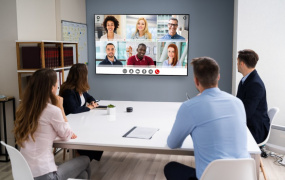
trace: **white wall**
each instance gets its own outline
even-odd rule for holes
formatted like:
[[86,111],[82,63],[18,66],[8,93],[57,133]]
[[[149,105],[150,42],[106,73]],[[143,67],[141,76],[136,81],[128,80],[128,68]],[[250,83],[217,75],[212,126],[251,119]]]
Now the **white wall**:
[[[16,54],[16,45],[15,41],[17,38],[17,28],[16,5],[16,0],[0,0],[0,25],[1,23],[0,30],[0,69],[0,94],[12,96],[17,96],[18,92],[17,80],[16,69],[17,71]],[[14,143],[13,136],[11,130],[13,127],[13,119],[12,102],[7,102],[5,106],[6,108],[6,119],[7,125],[8,141],[9,145]],[[0,122],[2,122],[1,128],[3,128],[2,110],[2,106],[0,104]],[[1,130],[2,135],[1,136],[3,139],[3,130]]]
[[69,21],[86,24],[86,7],[85,0],[56,0],[56,13],[57,35],[57,40],[62,40],[61,35],[62,37],[61,24],[61,20]]
[[34,40],[56,40],[56,34],[55,11],[55,0],[17,0],[17,11],[18,33],[18,40],[25,40],[29,41]]
[[[285,1],[281,0],[274,0],[270,1],[266,0],[238,0],[238,7],[236,49],[232,51],[236,52],[243,49],[252,49],[258,53],[259,59],[256,68],[258,72],[265,84],[267,95],[268,107],[279,107],[280,111],[276,119],[276,124],[285,125],[285,105],[284,101],[285,97],[285,84],[284,80],[285,74],[284,68],[285,64],[285,13],[284,9],[285,5]],[[235,70],[233,82],[235,91],[236,90],[239,82],[242,77],[242,75]],[[234,64],[236,70],[236,60],[237,54],[235,52],[234,56]]]
[[[0,94],[11,95],[16,96],[16,105],[17,107],[19,98],[18,91],[17,63],[16,54],[16,40],[32,41],[34,40],[61,40],[61,36],[57,39],[57,32],[61,32],[61,23],[57,24],[57,22],[61,22],[61,20],[66,20],[75,22],[86,23],[86,13],[85,0],[4,0],[0,2],[0,55]],[[7,123],[8,143],[13,145],[14,141],[13,136],[11,131],[13,128],[12,103],[7,103],[6,107]],[[1,106],[0,115],[0,122],[2,122],[2,108]]]
[[[277,115],[274,124],[285,126],[285,81],[284,83],[285,73],[284,69],[285,65],[285,13],[284,9],[285,5],[285,0],[274,0],[270,1],[266,0],[235,0],[235,19],[234,23],[235,27],[234,37],[233,62],[233,67],[235,70],[233,73],[233,94],[235,95],[240,80],[242,76],[236,69],[236,65],[237,51],[244,49],[252,49],[258,53],[259,59],[256,68],[259,74],[263,80],[266,88],[268,107],[279,107],[281,111]],[[269,140],[267,144],[269,150],[276,152],[285,154],[285,131],[272,129]]]

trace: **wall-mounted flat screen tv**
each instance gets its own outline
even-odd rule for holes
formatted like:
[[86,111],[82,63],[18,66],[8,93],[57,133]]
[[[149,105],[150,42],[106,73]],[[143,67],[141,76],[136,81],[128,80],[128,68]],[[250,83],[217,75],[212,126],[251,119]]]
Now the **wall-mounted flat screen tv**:
[[95,15],[95,59],[96,65],[95,70],[96,74],[114,74],[137,75],[170,75],[187,76],[187,72],[189,31],[189,14],[178,14],[172,15],[167,14],[129,15],[118,15],[107,14],[103,15]]

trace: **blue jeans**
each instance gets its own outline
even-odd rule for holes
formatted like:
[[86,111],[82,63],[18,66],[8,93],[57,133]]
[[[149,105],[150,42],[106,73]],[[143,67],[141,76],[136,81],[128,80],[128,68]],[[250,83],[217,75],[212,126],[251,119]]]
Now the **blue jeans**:
[[88,157],[86,156],[79,156],[79,157],[72,159],[58,166],[58,168],[56,172],[51,172],[41,176],[33,178],[36,180],[65,180],[69,178],[89,179],[91,174],[90,165],[90,161]]

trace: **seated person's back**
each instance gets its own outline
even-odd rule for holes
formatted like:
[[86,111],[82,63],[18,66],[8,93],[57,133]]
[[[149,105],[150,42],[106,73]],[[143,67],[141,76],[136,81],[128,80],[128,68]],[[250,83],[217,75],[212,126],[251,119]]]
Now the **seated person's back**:
[[168,138],[167,143],[170,148],[177,148],[181,147],[186,137],[190,134],[192,138],[195,151],[195,163],[196,169],[177,163],[170,163],[165,166],[165,173],[167,179],[175,179],[177,174],[183,174],[178,179],[196,178],[200,178],[208,164],[217,159],[227,159],[250,158],[249,154],[247,150],[247,137],[246,116],[243,104],[239,99],[227,93],[222,91],[218,88],[219,72],[219,67],[215,60],[207,57],[200,57],[192,60],[194,72],[194,80],[196,87],[201,94],[183,103],[178,111],[172,130]]

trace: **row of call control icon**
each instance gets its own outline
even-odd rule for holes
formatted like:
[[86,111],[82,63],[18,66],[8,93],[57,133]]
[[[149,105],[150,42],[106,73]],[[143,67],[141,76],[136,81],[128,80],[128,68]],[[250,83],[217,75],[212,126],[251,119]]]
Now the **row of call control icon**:
[[[135,73],[138,74],[142,73],[143,74],[148,74],[146,73],[151,74],[153,74],[154,72],[152,69],[149,69],[148,71],[145,69],[139,70],[141,69],[134,69],[136,70],[132,69],[129,69],[129,72],[131,74]],[[123,69],[123,73],[125,74],[128,73],[128,70],[127,69]],[[156,68],[155,72],[155,74],[159,74],[161,72],[157,69]]]

